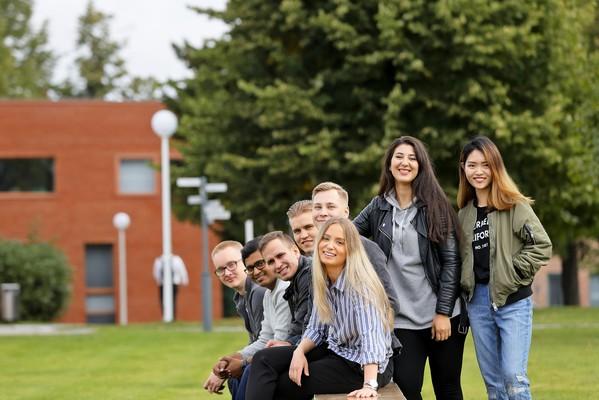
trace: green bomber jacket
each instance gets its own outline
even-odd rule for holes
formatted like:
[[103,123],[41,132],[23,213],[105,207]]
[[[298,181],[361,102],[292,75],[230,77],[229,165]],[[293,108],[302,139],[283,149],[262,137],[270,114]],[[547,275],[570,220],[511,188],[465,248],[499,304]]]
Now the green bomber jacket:
[[[496,308],[504,305],[508,296],[517,291],[519,287],[530,285],[541,266],[547,265],[552,254],[552,244],[550,239],[531,206],[525,203],[518,203],[509,210],[489,212],[490,275],[489,286],[492,305]],[[469,302],[473,294],[475,283],[472,243],[473,237],[473,229],[476,222],[477,211],[471,200],[458,214],[463,236],[461,242],[462,269],[461,276],[461,286]]]

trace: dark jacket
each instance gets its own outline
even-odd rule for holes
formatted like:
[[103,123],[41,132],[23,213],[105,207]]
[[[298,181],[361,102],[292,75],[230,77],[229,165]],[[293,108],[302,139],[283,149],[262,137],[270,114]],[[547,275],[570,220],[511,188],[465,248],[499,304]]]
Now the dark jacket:
[[248,331],[249,337],[249,342],[252,343],[257,339],[261,330],[261,325],[263,318],[263,299],[266,289],[257,284],[251,278],[247,277],[245,284],[245,295],[243,296],[236,292],[233,299],[236,307],[237,313],[243,318],[246,330]]
[[[428,227],[426,215],[426,205],[418,201],[414,204],[417,208],[416,216],[410,222],[418,233],[418,239],[419,251],[427,279],[437,297],[436,313],[451,316],[459,293],[460,284],[461,264],[458,244],[454,233],[450,234],[445,242],[437,244],[428,239]],[[383,197],[375,196],[353,221],[360,234],[369,237],[380,246],[388,260],[392,248],[393,226],[393,213],[392,206]]]
[[389,299],[392,308],[395,316],[399,313],[399,306],[396,292],[390,280],[391,280],[387,267],[386,256],[378,245],[371,240],[363,236],[360,237],[360,238],[366,253],[372,265],[380,280]]
[[300,256],[297,272],[291,280],[289,285],[285,291],[283,298],[288,301],[292,319],[290,324],[289,333],[287,341],[294,345],[298,344],[307,325],[311,314],[312,306],[312,293],[311,289],[312,283],[312,258],[303,256]]

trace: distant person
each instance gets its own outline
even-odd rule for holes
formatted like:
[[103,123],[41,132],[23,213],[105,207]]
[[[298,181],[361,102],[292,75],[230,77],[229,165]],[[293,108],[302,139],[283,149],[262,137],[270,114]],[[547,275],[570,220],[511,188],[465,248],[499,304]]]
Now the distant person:
[[[187,286],[189,282],[186,266],[180,256],[173,254],[171,257],[171,265],[173,296],[173,320],[176,320],[176,309],[178,289],[179,285]],[[159,256],[155,260],[153,267],[153,276],[159,288],[159,298],[161,310],[164,316],[163,303],[163,293],[164,269],[163,256]]]
[[522,194],[507,172],[501,155],[495,144],[485,136],[475,138],[464,146],[460,158],[458,195],[459,219],[463,233],[461,285],[468,299],[468,311],[478,364],[483,377],[489,399],[504,400],[525,400],[531,398],[529,379],[527,373],[528,357],[531,343],[533,306],[531,285],[538,269],[548,263],[552,253],[552,244],[546,232],[531,206],[532,200]]
[[[216,245],[212,252],[212,260],[215,267],[215,273],[222,284],[234,290],[235,292],[233,300],[235,304],[237,312],[242,319],[249,336],[249,344],[256,342],[260,335],[263,318],[263,301],[266,290],[248,277],[245,267],[242,261],[242,244],[235,241],[227,240]],[[221,394],[224,386],[225,379],[211,372],[203,386],[208,392],[213,393]]]
[[312,256],[315,238],[318,232],[318,229],[315,225],[312,215],[312,200],[300,200],[291,205],[287,212],[287,216],[294,240],[304,256]]

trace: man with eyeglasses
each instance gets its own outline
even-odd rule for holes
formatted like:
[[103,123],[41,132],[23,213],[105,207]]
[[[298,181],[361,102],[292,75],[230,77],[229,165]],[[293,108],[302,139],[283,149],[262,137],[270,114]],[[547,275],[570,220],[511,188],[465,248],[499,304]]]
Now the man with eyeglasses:
[[261,286],[266,288],[263,301],[264,317],[258,339],[238,352],[221,358],[213,369],[213,373],[223,379],[229,378],[229,388],[234,400],[241,400],[245,398],[245,389],[251,366],[251,359],[256,352],[266,347],[267,343],[272,340],[283,340],[287,339],[291,316],[287,301],[283,297],[285,289],[289,286],[289,282],[278,279],[273,265],[267,265],[259,250],[260,236],[246,243],[241,252],[248,276]]
[[[263,317],[263,299],[266,289],[260,286],[248,278],[243,264],[241,251],[243,247],[240,242],[232,241],[223,241],[216,246],[212,252],[212,260],[215,267],[215,274],[224,285],[236,291],[233,299],[238,313],[244,320],[245,327],[249,335],[249,342],[252,343],[258,339],[261,329],[261,325]],[[221,393],[223,388],[224,379],[212,373],[204,384],[204,388],[211,393]]]

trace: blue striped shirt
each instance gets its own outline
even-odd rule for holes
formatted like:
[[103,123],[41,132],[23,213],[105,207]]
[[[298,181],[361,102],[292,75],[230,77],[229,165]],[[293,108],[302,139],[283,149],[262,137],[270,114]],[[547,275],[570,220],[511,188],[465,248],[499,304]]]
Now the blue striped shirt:
[[378,364],[378,369],[380,373],[384,371],[392,354],[391,343],[391,332],[386,329],[375,307],[350,288],[345,286],[345,268],[334,284],[328,286],[326,295],[333,312],[333,321],[329,324],[322,323],[318,317],[317,308],[313,307],[309,322],[303,336],[318,345],[326,342],[330,350],[347,360],[355,362],[363,366],[367,364]]

